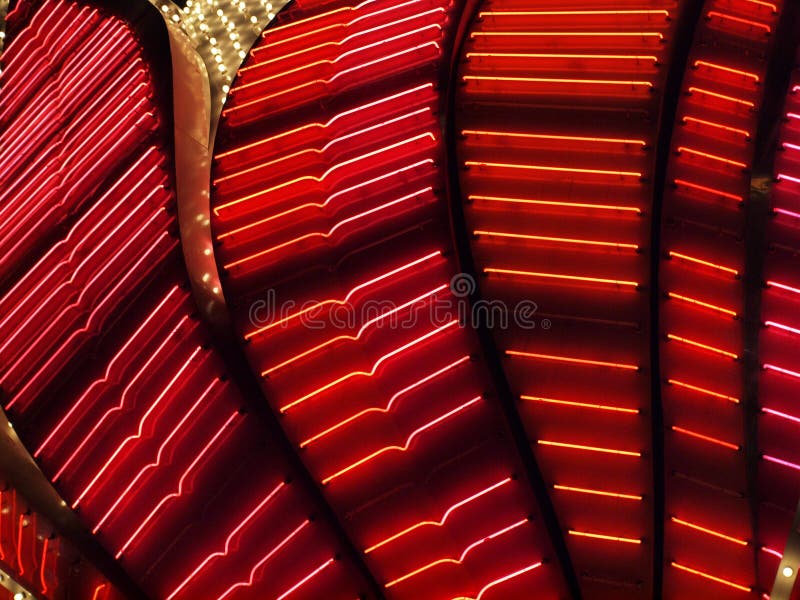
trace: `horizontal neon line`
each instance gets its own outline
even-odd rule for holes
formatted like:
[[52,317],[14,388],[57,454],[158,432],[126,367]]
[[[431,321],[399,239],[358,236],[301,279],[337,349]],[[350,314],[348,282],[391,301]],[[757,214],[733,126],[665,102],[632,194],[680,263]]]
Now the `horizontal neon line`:
[[676,432],[707,442],[736,451],[742,449],[737,445],[709,436],[702,434],[677,426],[671,426],[671,429]]
[[469,401],[425,424],[411,433],[402,446],[393,445],[384,447],[368,455],[348,466],[323,479],[321,484],[326,485],[335,479],[349,472],[383,454],[390,451],[407,452],[410,448],[415,437],[427,430],[457,414],[469,407],[482,400],[482,396],[477,396]]
[[716,347],[699,342],[683,337],[672,334],[667,334],[667,339],[674,341],[707,351],[736,360],[740,357],[737,354],[720,349]]
[[680,146],[676,149],[678,153],[685,153],[703,157],[711,160],[733,166],[739,167],[744,169],[748,166],[744,163],[723,157],[684,146]]
[[640,410],[636,409],[624,408],[607,405],[562,400],[524,395],[521,395],[521,400],[541,402],[574,407],[579,408],[585,408],[615,412],[619,412],[631,414],[639,414]]
[[750,134],[747,130],[732,127],[710,121],[689,116],[683,117],[683,122],[690,122],[699,124],[741,135],[748,139],[752,136]]
[[797,335],[800,335],[800,329],[792,327],[779,323],[772,321],[766,321],[765,324],[768,327],[774,327],[783,331]]
[[704,266],[736,276],[740,273],[735,269],[730,268],[685,254],[672,251],[668,252],[671,258],[677,258],[685,261]]
[[722,307],[701,301],[696,299],[671,292],[667,293],[670,298],[674,299],[705,308],[728,315],[734,318],[738,317],[736,312]]
[[593,209],[632,212],[638,214],[642,213],[641,209],[635,207],[597,204],[581,203],[562,201],[551,201],[531,199],[510,198],[478,195],[469,195],[468,199],[474,201],[476,200],[497,202],[526,204],[550,206]]
[[599,366],[627,370],[631,370],[635,371],[640,368],[636,365],[612,362],[601,361],[556,355],[542,354],[511,350],[506,350],[506,354],[510,356],[539,359],[591,366]]
[[799,213],[781,208],[777,207],[773,209],[775,213],[792,218],[796,219],[800,219],[800,213]]
[[682,186],[727,198],[739,202],[743,202],[743,197],[713,188],[695,183],[682,179],[674,179],[673,183],[678,186]]
[[635,538],[631,538],[602,534],[583,532],[570,529],[567,531],[571,535],[607,541],[612,541],[631,544],[641,544],[643,540]]
[[472,233],[478,235],[535,241],[540,241],[582,245],[586,245],[604,247],[610,247],[622,249],[638,250],[639,246],[635,244],[621,243],[579,239],[543,236],[528,234],[519,234],[503,232],[477,230]]
[[752,26],[756,28],[763,29],[767,33],[771,32],[771,27],[763,23],[747,19],[739,18],[728,14],[715,11],[710,11],[706,14],[709,18],[718,17],[722,19],[725,19]]
[[669,18],[669,11],[664,9],[654,9],[652,10],[565,10],[543,11],[482,11],[478,14],[480,18],[501,16],[556,16],[601,15],[611,15],[615,16],[624,15],[648,15],[659,14]]
[[307,582],[315,577],[333,563],[335,559],[334,558],[330,558],[308,574],[302,579],[279,596],[275,600],[283,600]]
[[484,130],[470,130],[466,129],[461,132],[464,135],[491,135],[531,139],[540,139],[566,141],[579,141],[618,144],[633,144],[643,146],[647,145],[645,141],[635,139],[590,137],[559,135],[541,134]]
[[654,63],[658,61],[658,57],[651,55],[629,55],[607,54],[571,54],[549,53],[518,53],[486,52],[468,52],[466,55],[467,59],[474,58],[492,58],[496,57],[507,58],[543,58],[588,59],[623,60],[652,60]]
[[791,176],[788,175],[783,173],[779,173],[777,176],[778,181],[779,180],[786,180],[790,181],[794,183],[800,183],[800,178]]
[[299,446],[303,448],[339,429],[371,413],[381,413],[386,414],[390,412],[394,404],[401,396],[450,371],[470,360],[470,356],[466,356],[417,381],[394,394],[385,407],[372,407],[361,411],[347,418],[300,443]]
[[794,470],[800,471],[800,465],[781,459],[769,455],[763,454],[762,458],[770,462],[793,469]]
[[697,93],[713,97],[751,108],[755,106],[753,102],[748,101],[734,97],[721,94],[702,88],[692,86],[688,88],[688,93]]
[[743,585],[738,584],[722,578],[680,564],[673,561],[669,564],[674,567],[697,576],[713,581],[744,592],[751,592],[751,588]]
[[386,538],[379,542],[367,548],[364,552],[368,554],[381,547],[421,527],[426,526],[442,527],[446,523],[448,518],[455,510],[504,486],[513,480],[508,477],[483,489],[462,500],[455,503],[445,511],[440,521],[422,521]]
[[740,75],[746,78],[751,79],[755,82],[759,82],[760,80],[759,76],[753,73],[721,65],[703,60],[697,60],[693,63],[695,67],[704,66],[710,68],[734,74]]
[[565,491],[608,497],[631,500],[642,500],[642,495],[625,494],[621,493],[604,491],[592,489],[554,484],[553,487],[558,490]]
[[570,449],[592,452],[626,456],[637,457],[641,457],[641,453],[636,451],[629,451],[599,447],[568,443],[551,441],[549,440],[537,440],[537,443],[542,445]]
[[562,280],[577,281],[591,283],[609,284],[617,286],[638,287],[638,283],[633,281],[617,280],[582,276],[562,274],[523,271],[495,268],[487,268],[483,271],[488,274],[515,275],[525,277],[529,277]]
[[782,418],[800,424],[800,417],[793,416],[773,409],[767,408],[761,408],[762,412]]
[[771,287],[775,287],[779,289],[800,295],[800,289],[798,288],[792,287],[785,284],[780,283],[773,281],[767,281],[767,285]]
[[638,38],[649,37],[653,37],[659,40],[663,39],[663,34],[656,32],[593,32],[571,31],[552,31],[518,32],[498,32],[471,32],[470,38],[485,37],[499,37],[503,36],[516,37],[633,37]]
[[497,76],[467,75],[462,77],[464,81],[494,81],[513,82],[536,83],[551,83],[555,84],[566,83],[571,83],[585,85],[603,85],[626,86],[643,86],[649,88],[654,87],[652,82],[646,81],[624,80],[579,79],[563,78],[545,78],[529,77]]
[[763,364],[764,369],[773,371],[777,372],[796,378],[800,379],[800,373],[787,369],[783,368],[770,364]]
[[694,391],[705,395],[729,401],[733,403],[740,403],[739,399],[732,396],[727,395],[704,388],[673,379],[668,379],[668,383],[676,386]]
[[779,10],[776,4],[770,2],[766,2],[762,0],[741,0],[747,2],[761,6],[769,8],[775,13]]
[[673,516],[671,520],[675,523],[682,526],[731,542],[741,546],[747,546],[748,542],[744,540],[730,536],[714,530],[678,518]]
[[642,177],[641,173],[635,172],[618,171],[564,167],[541,165],[530,165],[507,163],[497,163],[477,161],[466,161],[465,165],[469,167],[475,166],[480,167],[507,168],[514,169],[555,172],[561,172],[585,174],[610,175],[624,177]]

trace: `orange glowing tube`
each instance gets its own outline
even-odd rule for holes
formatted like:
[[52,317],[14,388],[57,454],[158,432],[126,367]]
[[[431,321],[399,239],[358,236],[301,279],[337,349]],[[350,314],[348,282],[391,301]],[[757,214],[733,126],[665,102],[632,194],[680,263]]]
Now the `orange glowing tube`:
[[716,347],[705,344],[683,337],[678,336],[671,334],[667,334],[667,339],[691,346],[692,347],[710,352],[736,360],[740,357],[737,354],[720,349]]
[[437,521],[423,521],[416,524],[388,537],[366,549],[364,554],[368,554],[379,548],[396,540],[419,528],[426,526],[442,527],[453,512],[462,507],[504,486],[512,481],[510,476],[452,505],[445,511],[441,520]]
[[479,31],[470,33],[470,39],[480,38],[499,37],[505,36],[510,37],[565,37],[569,38],[584,37],[619,37],[623,38],[627,37],[640,39],[645,38],[651,38],[659,41],[663,39],[663,34],[656,32],[631,32],[615,31],[611,32],[601,31],[546,31],[524,32],[511,31],[507,32],[490,32]]
[[730,96],[721,94],[702,88],[691,86],[687,89],[689,93],[695,93],[715,98],[750,108],[754,108],[755,106],[753,102]]
[[669,292],[667,297],[677,300],[688,303],[692,305],[712,310],[735,318],[739,318],[735,311],[705,302],[686,296],[671,292]]
[[671,426],[671,430],[688,436],[697,439],[736,451],[740,450],[740,446],[713,437],[702,434],[677,426]]
[[656,9],[650,10],[644,9],[642,10],[559,10],[537,11],[482,11],[478,14],[480,18],[491,17],[514,16],[579,16],[583,15],[590,16],[601,16],[605,15],[610,16],[641,15],[662,15],[669,18],[669,11],[662,9]]
[[482,396],[477,396],[469,401],[427,423],[421,427],[413,431],[402,446],[393,445],[384,447],[374,452],[346,467],[323,479],[321,484],[326,485],[335,479],[355,469],[385,453],[394,451],[403,452],[408,451],[413,441],[418,435],[461,412],[482,400]]
[[278,370],[282,369],[298,361],[317,353],[338,342],[345,341],[359,341],[367,330],[372,326],[415,305],[432,298],[439,293],[448,289],[448,284],[443,284],[401,305],[395,307],[369,320],[361,326],[355,335],[342,335],[333,337],[328,340],[309,349],[295,355],[261,372],[262,376],[266,377]]
[[641,453],[636,451],[630,451],[600,447],[552,441],[548,440],[537,440],[537,444],[548,446],[570,449],[592,452],[625,456],[636,457],[641,457]]
[[506,350],[506,354],[509,356],[547,360],[566,363],[590,366],[596,366],[635,371],[640,368],[636,365],[620,363],[592,360],[565,356],[542,354],[511,350]]
[[755,28],[764,30],[765,33],[770,33],[772,28],[768,25],[757,21],[735,17],[729,14],[716,11],[710,11],[706,14],[709,18],[718,17],[723,20],[728,20],[750,26]]
[[497,52],[469,52],[465,54],[467,59],[476,58],[531,58],[536,59],[540,58],[547,59],[584,59],[617,60],[651,61],[658,63],[658,57],[651,55],[628,55],[606,54],[584,54],[574,53],[570,54],[548,53],[515,53],[511,52],[507,53]]
[[669,254],[670,258],[675,258],[723,272],[731,274],[735,277],[739,277],[739,272],[735,269],[714,263],[688,255],[681,253],[670,251]]
[[760,81],[759,76],[753,73],[721,65],[703,60],[697,60],[693,63],[695,67],[703,66],[713,70],[717,70],[733,74],[740,75],[745,78],[750,79],[756,83]]
[[465,166],[470,167],[476,166],[478,167],[501,168],[553,172],[561,172],[581,174],[587,174],[606,175],[624,177],[634,177],[638,178],[643,175],[638,172],[633,172],[606,170],[565,167],[542,165],[535,165],[504,163],[496,163],[476,161],[466,161]]
[[611,541],[632,544],[641,544],[643,540],[636,538],[630,538],[603,534],[583,532],[570,529],[569,528],[568,533],[574,536],[582,537],[607,541]]
[[523,271],[495,268],[487,268],[483,271],[488,274],[514,275],[524,277],[551,279],[579,282],[606,284],[618,286],[638,288],[638,283],[632,281],[618,280],[590,277],[573,275]]
[[528,77],[502,76],[467,75],[462,77],[465,82],[472,81],[488,81],[509,82],[532,83],[568,84],[591,85],[599,85],[628,86],[633,87],[640,86],[648,88],[653,88],[653,83],[648,81],[626,80],[579,79],[565,78],[550,78]]
[[705,186],[682,179],[674,179],[673,182],[675,186],[683,186],[695,190],[718,196],[739,202],[743,201],[743,197],[733,194],[718,189]]
[[673,561],[669,565],[678,569],[703,578],[747,593],[751,592],[751,588],[746,586],[735,583],[726,579],[721,578],[693,568],[682,565]]
[[745,163],[698,150],[680,145],[677,149],[677,153],[684,153],[702,157],[713,161],[720,162],[727,165],[738,167],[743,169],[748,167]]
[[740,402],[738,398],[717,392],[701,387],[677,380],[673,379],[667,379],[669,384],[696,392],[705,395],[720,399],[726,400],[733,403],[738,403]]
[[770,2],[766,2],[762,0],[743,0],[741,1],[746,2],[771,9],[773,13],[777,13],[778,9],[776,4]]
[[555,237],[526,234],[519,234],[503,232],[477,230],[472,233],[477,236],[483,235],[487,236],[522,240],[552,242],[567,244],[584,245],[622,249],[627,249],[637,251],[640,247],[635,244],[616,242],[606,242],[602,241]]
[[108,584],[104,583],[95,587],[92,600],[99,600],[100,598],[100,593],[106,589]]
[[575,141],[604,143],[617,144],[625,144],[638,145],[643,147],[647,145],[645,141],[635,139],[613,138],[584,137],[578,136],[557,135],[499,131],[475,130],[462,130],[462,135],[484,135],[499,136],[528,139],[539,139],[561,141]]
[[692,123],[717,129],[731,133],[741,135],[747,139],[751,137],[750,133],[746,130],[732,127],[710,121],[689,116],[687,116],[682,118],[684,123]]
[[725,540],[741,546],[747,546],[748,542],[744,540],[727,535],[712,529],[707,528],[678,518],[673,516],[671,517],[671,521],[679,525]]
[[290,409],[306,401],[311,398],[328,390],[354,377],[373,377],[383,363],[397,355],[440,334],[457,325],[460,321],[454,320],[446,324],[425,334],[422,336],[384,355],[375,362],[370,371],[352,371],[343,376],[336,379],[290,403],[283,406],[279,409],[281,413],[285,413]]
[[258,329],[245,335],[245,339],[249,340],[273,328],[278,327],[285,326],[291,321],[300,318],[311,311],[318,310],[322,307],[328,305],[336,305],[343,306],[348,304],[356,294],[363,291],[376,284],[390,279],[425,263],[434,258],[442,256],[442,251],[432,252],[381,275],[366,281],[352,288],[342,300],[334,299],[330,299],[319,302],[275,322]]
[[467,556],[472,550],[486,542],[501,536],[527,523],[527,519],[523,519],[511,525],[478,540],[467,547],[457,559],[451,558],[440,559],[427,564],[389,582],[385,586],[387,589],[428,570],[436,566],[444,564],[452,564],[459,565],[463,563]]
[[557,490],[606,497],[621,499],[642,501],[643,497],[640,495],[618,493],[586,488],[554,484],[553,488]]
[[386,414],[390,412],[395,402],[405,394],[421,386],[469,361],[471,357],[465,356],[460,359],[404,388],[392,396],[385,408],[374,407],[363,410],[347,418],[304,441],[299,444],[301,448],[305,448],[310,444],[357,420],[371,413],[381,413]]
[[539,402],[580,408],[584,408],[631,414],[639,414],[640,410],[636,409],[624,408],[608,405],[570,401],[548,398],[522,395],[519,397],[523,400]]
[[580,208],[626,212],[631,212],[639,215],[643,212],[636,207],[613,205],[595,204],[570,202],[566,201],[552,201],[532,199],[514,198],[501,197],[477,195],[469,195],[468,199],[472,201],[483,201],[503,203],[523,204],[575,208]]

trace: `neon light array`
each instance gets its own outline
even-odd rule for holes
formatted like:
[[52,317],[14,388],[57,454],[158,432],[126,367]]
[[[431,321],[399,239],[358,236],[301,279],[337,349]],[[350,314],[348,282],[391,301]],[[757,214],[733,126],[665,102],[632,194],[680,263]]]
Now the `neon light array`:
[[[486,279],[480,281],[483,298],[511,301],[536,300],[538,328],[496,331],[497,344],[504,350],[507,376],[520,399],[520,411],[546,479],[554,484],[552,495],[586,597],[648,597],[650,553],[643,541],[651,537],[650,500],[642,495],[650,485],[650,464],[642,456],[649,443],[649,390],[647,330],[648,324],[648,254],[655,130],[646,120],[657,121],[659,95],[672,41],[672,26],[680,16],[681,3],[627,1],[613,7],[600,0],[567,3],[564,7],[538,0],[488,0],[482,3],[466,41],[458,106],[458,157],[464,168],[460,181],[473,254]],[[543,330],[540,323],[552,324],[552,331]]]
[[[770,35],[777,21],[777,7],[743,0],[707,0],[702,9],[703,19],[698,23],[679,99],[664,197],[660,275],[662,344],[661,353],[662,398],[665,422],[666,510],[671,517],[665,527],[665,554],[670,562],[665,568],[664,593],[666,597],[746,597],[757,581],[753,566],[753,546],[749,540],[750,504],[746,496],[743,408],[743,288],[745,249],[740,240],[746,235],[744,206],[750,193],[752,150],[770,47]],[[768,590],[774,577],[774,565],[769,583],[761,581]]]
[[[87,3],[57,0],[43,3],[36,11],[24,2],[9,17],[11,37],[0,78],[0,155],[3,162],[0,240],[0,401],[45,473],[102,544],[153,598],[228,598],[249,594],[261,597],[357,597],[363,586],[325,522],[309,520],[318,509],[292,472],[283,453],[243,411],[242,392],[226,378],[223,365],[197,318],[181,269],[168,134],[158,100],[164,92],[163,74],[144,60],[137,33],[122,20]],[[9,494],[0,491],[0,562],[15,566],[24,580],[54,588],[57,539],[35,537],[36,523],[9,505]],[[75,597],[108,600],[116,596],[109,586],[101,583]]]
[[510,477],[517,467],[492,432],[501,426],[473,334],[459,327],[462,305],[449,289],[453,274],[441,169],[442,139],[439,122],[438,66],[456,13],[448,0],[350,1],[297,2],[279,14],[242,66],[222,115],[213,175],[212,222],[228,297],[238,309],[235,318],[253,369],[261,375],[266,395],[335,510],[346,517],[346,526],[378,580],[392,598],[488,598],[493,592],[523,596],[531,589],[560,589],[558,571],[541,563],[549,548],[541,522],[527,520],[533,504],[524,487]]
[[800,279],[797,275],[796,250],[800,245],[800,236],[795,215],[800,207],[800,188],[797,181],[800,176],[800,121],[791,116],[800,113],[800,79],[795,75],[790,83],[784,107],[785,118],[779,136],[780,143],[775,160],[775,179],[770,200],[771,215],[767,227],[768,259],[765,263],[759,348],[760,377],[759,382],[759,405],[760,411],[758,440],[761,456],[758,485],[765,491],[759,508],[760,528],[760,545],[764,551],[759,564],[759,583],[767,589],[774,579],[792,522],[793,504],[800,493],[800,450],[796,442],[800,426],[800,412],[795,401],[800,383],[800,318]]

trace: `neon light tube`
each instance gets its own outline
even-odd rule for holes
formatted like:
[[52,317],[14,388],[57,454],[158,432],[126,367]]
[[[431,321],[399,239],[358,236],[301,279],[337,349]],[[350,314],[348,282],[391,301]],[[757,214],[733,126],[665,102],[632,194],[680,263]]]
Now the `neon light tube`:
[[717,312],[731,316],[735,319],[738,318],[738,314],[734,311],[712,304],[708,303],[686,296],[671,292],[669,292],[667,297],[681,301]]
[[703,578],[712,581],[716,582],[735,589],[749,593],[751,592],[751,588],[698,570],[688,567],[672,561],[670,565],[678,569]]
[[462,135],[489,135],[528,139],[538,139],[564,141],[578,141],[630,145],[638,145],[643,147],[647,145],[645,141],[636,139],[612,138],[586,137],[579,136],[557,135],[528,133],[501,131],[477,130],[466,130],[462,130]]
[[688,116],[683,117],[683,123],[694,123],[714,128],[741,135],[750,140],[751,136],[749,132],[743,129],[736,128],[710,121]]
[[477,161],[466,161],[465,164],[468,167],[478,166],[479,167],[502,168],[528,170],[551,172],[560,172],[582,174],[588,174],[607,175],[625,177],[634,177],[639,178],[643,175],[638,172],[614,171],[609,170],[587,169],[541,165],[527,165],[508,163],[497,163]]
[[326,485],[335,479],[374,459],[384,453],[393,451],[404,452],[408,451],[415,437],[427,430],[457,414],[469,407],[482,400],[482,396],[477,396],[464,404],[442,415],[413,431],[402,446],[393,445],[384,447],[376,451],[348,466],[338,471],[322,480],[322,484]]
[[684,146],[680,146],[676,149],[678,153],[684,153],[702,157],[714,161],[723,163],[727,165],[738,167],[743,169],[748,167],[745,163],[705,152]]
[[667,339],[673,341],[677,342],[699,349],[730,358],[737,361],[739,357],[737,354],[730,352],[683,337],[678,336],[671,334],[667,334]]
[[642,213],[641,209],[634,207],[611,205],[580,203],[563,201],[552,201],[529,199],[522,199],[475,195],[469,195],[468,199],[472,201],[484,201],[538,205],[548,206],[592,209],[628,212],[632,212],[638,215]]
[[677,426],[671,426],[671,429],[676,432],[681,433],[690,437],[711,443],[731,450],[738,451],[741,449],[738,445],[734,444],[709,436],[705,435]]
[[612,362],[600,361],[570,357],[544,354],[532,353],[520,351],[506,350],[506,354],[510,356],[548,360],[576,364],[591,366],[599,366],[627,370],[639,370],[638,366],[629,364]]
[[568,54],[546,53],[513,53],[491,52],[469,52],[465,54],[467,59],[474,58],[543,58],[548,59],[553,58],[576,59],[627,60],[658,62],[658,57],[651,55],[628,55],[606,54]]
[[791,211],[781,208],[775,207],[773,209],[775,213],[781,215],[796,219],[800,219],[800,213],[795,212]]
[[472,232],[477,235],[534,241],[554,242],[568,244],[585,245],[623,249],[627,249],[637,251],[639,250],[639,246],[635,244],[578,239],[543,236],[528,234],[520,234],[480,230]]
[[510,476],[452,505],[445,511],[440,521],[422,521],[399,532],[388,537],[366,549],[364,554],[368,554],[381,547],[406,535],[419,528],[426,526],[443,527],[451,514],[456,510],[504,486],[512,481]]
[[495,268],[487,268],[483,271],[488,274],[494,273],[496,274],[515,275],[525,277],[529,277],[572,281],[581,282],[606,284],[625,287],[638,287],[638,283],[632,281],[618,280],[590,277],[573,275],[549,273],[523,271]]
[[670,251],[668,256],[671,258],[676,258],[695,264],[707,267],[719,271],[731,274],[735,277],[739,277],[739,272],[735,269],[707,261],[681,253]]
[[327,384],[284,406],[279,409],[281,413],[285,413],[290,409],[304,402],[312,397],[330,389],[351,378],[359,376],[370,377],[374,376],[377,371],[384,362],[408,349],[425,341],[445,331],[458,324],[459,320],[454,320],[434,330],[433,330],[414,340],[382,356],[372,367],[370,371],[353,371]]
[[800,378],[800,373],[783,368],[774,365],[768,364],[764,364],[763,367],[764,369],[773,371],[777,372],[796,378]]
[[542,445],[570,449],[601,453],[635,457],[641,457],[641,453],[636,451],[629,451],[599,447],[551,441],[547,440],[537,440],[537,443]]
[[618,542],[632,544],[641,544],[643,540],[635,538],[631,538],[602,534],[583,532],[570,529],[567,531],[570,535],[601,540]]
[[693,63],[695,67],[703,66],[712,69],[727,72],[733,74],[740,75],[745,78],[751,79],[756,83],[760,81],[759,76],[753,73],[721,65],[703,60],[697,60]]
[[688,88],[688,93],[696,93],[712,97],[750,108],[754,108],[754,103],[746,100],[713,92],[709,90],[692,86]]
[[737,404],[741,401],[738,398],[717,392],[681,381],[673,379],[667,379],[668,383],[673,385],[705,395],[729,401]]
[[516,16],[559,16],[602,15],[618,16],[629,15],[661,15],[669,18],[669,11],[662,9],[656,9],[652,10],[561,10],[539,11],[482,11],[478,14],[480,18],[489,17]]
[[779,173],[777,176],[778,181],[779,180],[787,180],[796,183],[800,183],[800,178],[794,177],[783,173]]
[[396,401],[405,394],[446,373],[469,361],[470,356],[465,356],[460,359],[433,373],[417,381],[394,394],[388,403],[385,408],[374,407],[363,410],[355,414],[300,443],[300,447],[304,448],[313,442],[318,440],[343,427],[371,413],[379,413],[388,414]]
[[779,289],[800,295],[800,289],[793,287],[780,283],[772,281],[767,281],[767,285],[770,287],[775,287]]
[[593,32],[571,31],[537,31],[535,32],[471,32],[470,37],[473,39],[481,37],[498,37],[502,36],[515,37],[568,37],[572,38],[577,37],[617,37],[654,38],[659,41],[663,40],[663,34],[656,32]]
[[800,465],[781,459],[765,454],[761,456],[763,459],[773,463],[793,469],[793,470],[800,471]]
[[563,78],[547,78],[525,77],[500,76],[466,75],[462,77],[465,82],[472,81],[486,81],[509,82],[534,83],[565,84],[598,85],[631,86],[629,87],[642,86],[648,88],[654,88],[653,83],[648,81],[620,80],[573,79]]
[[780,417],[781,418],[792,421],[796,423],[800,424],[800,417],[796,417],[773,409],[767,408],[761,408],[762,412],[768,414]]
[[640,501],[644,498],[640,495],[627,494],[621,493],[604,491],[586,488],[554,484],[553,488],[557,490],[579,493],[619,499],[635,500]]
[[505,582],[515,578],[523,574],[536,569],[542,566],[542,562],[537,562],[493,581],[483,587],[475,598],[467,597],[462,597],[464,596],[454,598],[451,600],[481,600],[484,594],[492,588]]
[[747,25],[760,29],[763,29],[765,33],[771,33],[771,26],[752,20],[735,17],[729,14],[716,11],[710,11],[706,14],[709,18],[718,17],[722,20],[728,20]]
[[554,404],[568,406],[579,408],[584,408],[632,414],[639,414],[640,410],[636,409],[624,408],[614,406],[590,403],[579,402],[562,400],[547,398],[522,395],[520,398],[527,401],[533,401]]
[[800,329],[781,324],[773,321],[766,321],[765,326],[769,327],[773,327],[780,330],[797,335],[800,335]]
[[679,525],[725,540],[741,546],[747,546],[748,542],[744,540],[730,536],[724,534],[715,530],[704,527],[678,518],[673,516],[671,517],[671,521]]
[[777,557],[781,561],[783,557],[782,553],[779,552],[773,549],[769,548],[763,545],[760,549],[764,552],[771,555]]
[[681,186],[711,194],[739,202],[743,202],[743,197],[710,187],[698,184],[682,179],[674,179],[673,183],[677,186]]
[[325,562],[315,569],[296,584],[289,589],[275,600],[283,600],[310,580],[317,576],[321,572],[324,570],[334,562],[334,558],[330,558]]

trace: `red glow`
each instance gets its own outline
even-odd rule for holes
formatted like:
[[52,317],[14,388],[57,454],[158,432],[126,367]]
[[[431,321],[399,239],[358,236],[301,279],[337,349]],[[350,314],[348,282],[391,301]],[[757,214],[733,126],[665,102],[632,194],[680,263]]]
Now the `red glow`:
[[531,199],[508,198],[488,196],[470,195],[468,200],[488,201],[492,202],[524,204],[576,208],[580,208],[626,212],[632,212],[638,214],[642,212],[640,208],[615,205],[580,203],[564,201],[551,201]]
[[739,446],[713,437],[702,434],[677,426],[673,426],[670,428],[674,431],[688,436],[697,439],[723,447],[735,451],[741,450]]
[[708,396],[729,401],[730,402],[738,404],[740,402],[738,398],[724,394],[688,383],[673,379],[668,379],[668,383],[673,385],[699,393]]
[[675,562],[671,562],[670,565],[678,569],[714,582],[745,592],[750,592],[751,588],[707,573]]
[[552,486],[558,490],[605,497],[620,499],[634,500],[641,501],[643,497],[640,495],[628,494],[578,487],[555,484]]
[[537,444],[549,446],[583,451],[618,455],[636,457],[641,457],[641,453],[636,451],[630,451],[600,447],[590,446],[570,443],[558,442],[546,440],[537,440]]
[[606,175],[618,177],[632,177],[639,178],[643,175],[639,172],[636,172],[578,168],[565,166],[543,165],[516,164],[512,163],[500,163],[476,161],[466,161],[465,166],[472,167],[512,169],[531,171],[558,172],[581,174],[587,174]]
[[771,26],[752,20],[735,17],[729,14],[716,11],[710,11],[707,13],[709,18],[718,17],[723,20],[727,20],[746,25],[759,29],[761,29],[766,33],[771,33]]
[[720,349],[716,347],[712,346],[682,337],[671,334],[667,334],[667,339],[687,345],[695,348],[723,356],[736,360],[739,358],[737,354]]
[[695,93],[707,96],[749,108],[754,108],[754,103],[749,101],[734,97],[721,94],[702,88],[691,86],[688,89],[689,93]]
[[496,274],[548,279],[563,280],[577,282],[605,284],[624,287],[631,287],[635,288],[639,286],[638,282],[574,275],[525,271],[495,268],[488,267],[483,270],[488,274]]
[[[481,600],[484,594],[492,588],[505,582],[515,578],[523,574],[536,569],[542,566],[542,562],[537,562],[493,581],[483,587],[475,598],[468,598],[467,600]],[[452,600],[466,600],[462,597],[452,598]]]
[[554,242],[556,243],[605,247],[638,251],[639,246],[635,244],[616,242],[608,242],[592,240],[543,236],[528,234],[519,234],[504,232],[477,230],[472,233],[479,236],[483,235],[487,236],[532,241]]
[[584,408],[632,414],[639,414],[639,410],[599,404],[570,401],[522,395],[521,400],[532,401],[561,405],[579,408]]
[[739,272],[735,269],[698,258],[681,253],[670,251],[668,255],[672,258],[677,258],[681,260],[722,272],[731,274],[735,277],[739,277]]
[[636,538],[632,538],[603,534],[584,532],[569,529],[568,533],[574,536],[607,541],[611,541],[632,544],[641,544],[643,540]]
[[668,296],[673,299],[688,303],[692,305],[713,310],[713,311],[728,315],[734,318],[738,317],[736,312],[722,307],[685,296],[671,292],[669,292]]
[[729,73],[739,75],[745,78],[750,79],[755,82],[759,82],[760,80],[759,76],[753,73],[721,65],[703,60],[697,60],[693,63],[695,67],[704,66],[713,70],[718,70]]
[[715,530],[698,525],[675,517],[671,517],[671,521],[679,525],[716,537],[736,544],[742,546],[747,546],[748,542],[744,540],[727,535]]
[[519,351],[507,350],[506,354],[510,356],[547,360],[591,366],[597,366],[628,370],[638,370],[639,366],[628,364],[593,360],[571,357],[543,354],[525,352]]

